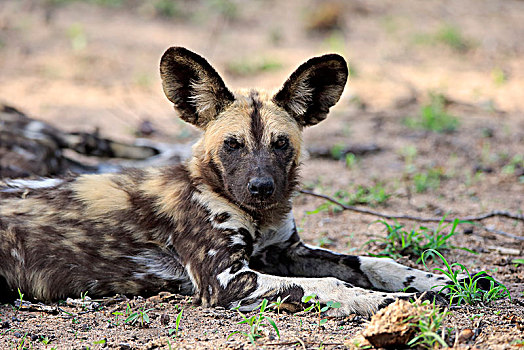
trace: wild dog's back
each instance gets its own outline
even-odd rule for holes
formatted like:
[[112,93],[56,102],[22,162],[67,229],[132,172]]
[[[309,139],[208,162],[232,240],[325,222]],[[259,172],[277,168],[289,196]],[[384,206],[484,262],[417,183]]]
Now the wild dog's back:
[[[180,210],[191,210],[191,202],[187,200],[193,192],[186,169],[181,165],[173,168],[141,170],[128,170],[121,174],[87,175],[65,179],[19,180],[8,182],[9,186],[0,189],[0,273],[11,288],[8,293],[12,295],[18,288],[28,296],[43,300],[55,299],[88,291],[92,295],[100,295],[124,291],[131,294],[166,289],[188,293],[193,289],[172,245],[177,232],[182,232],[189,223],[177,216],[176,207]],[[192,220],[198,221],[198,211],[194,210]]]

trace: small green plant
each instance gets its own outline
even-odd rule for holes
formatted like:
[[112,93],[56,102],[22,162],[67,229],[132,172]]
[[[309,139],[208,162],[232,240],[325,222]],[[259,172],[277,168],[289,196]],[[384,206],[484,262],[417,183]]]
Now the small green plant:
[[419,304],[416,301],[412,304],[416,307],[419,314],[417,316],[408,318],[410,325],[416,329],[415,337],[410,340],[407,344],[408,346],[413,347],[429,349],[435,349],[437,344],[441,345],[443,347],[449,347],[445,341],[445,328],[440,335],[438,334],[439,330],[443,325],[445,318],[450,313],[446,310],[441,311],[434,304],[430,304],[429,301],[425,301]]
[[491,73],[491,77],[493,82],[496,86],[500,86],[504,85],[507,81],[508,78],[506,73],[500,67],[496,67],[492,69]]
[[22,309],[20,308],[22,307],[24,294],[21,292],[20,288],[17,288],[18,293],[19,297],[19,301],[18,310]]
[[209,7],[212,12],[218,14],[227,20],[232,21],[238,18],[240,12],[236,2],[231,0],[208,0],[206,3]]
[[[111,314],[115,316],[114,317],[113,325],[118,326],[119,326],[120,322],[119,323],[119,318],[120,316],[124,316],[124,313],[120,311],[116,311]],[[110,320],[109,322],[111,322]]]
[[69,37],[72,49],[76,52],[81,51],[86,48],[88,42],[87,40],[87,36],[85,32],[84,27],[79,23],[73,23],[67,30],[67,36]]
[[345,147],[343,144],[334,144],[330,149],[331,157],[334,159],[338,160],[342,159],[344,155]]
[[426,170],[428,171],[415,173],[413,176],[413,182],[415,189],[416,193],[421,193],[425,192],[429,189],[434,190],[438,189],[440,186],[440,182],[444,175],[442,168],[435,167]]
[[335,242],[327,236],[323,234],[315,242],[317,246],[322,247],[327,247],[332,246]]
[[25,333],[21,339],[21,340],[17,348],[21,350],[26,349],[25,344],[25,343],[27,339],[30,344],[32,348],[32,344],[30,342],[30,338],[28,338],[28,332],[25,332]]
[[415,44],[431,46],[441,45],[445,45],[458,52],[462,53],[472,48],[475,44],[470,39],[465,37],[462,32],[457,26],[449,24],[443,24],[436,32],[430,33],[418,33],[414,35],[413,40]]
[[175,1],[169,0],[156,0],[153,4],[155,12],[158,15],[167,18],[178,17],[182,16],[182,12],[180,8],[179,7],[179,3]]
[[513,258],[512,263],[516,265],[514,266],[517,267],[520,265],[524,265],[524,259],[514,259]]
[[[375,185],[368,187],[362,185],[358,185],[353,191],[340,190],[336,192],[334,197],[340,202],[349,206],[358,204],[367,205],[374,207],[384,203],[391,197],[391,194],[387,192],[383,183],[378,182]],[[325,202],[317,207],[315,210],[306,212],[308,215],[330,210],[333,212],[340,212],[342,209],[337,205],[331,202]]]
[[447,45],[453,49],[461,52],[466,51],[470,48],[471,44],[464,36],[459,28],[453,25],[445,24],[438,30],[435,36],[437,41]]
[[234,75],[241,76],[246,76],[258,74],[264,72],[270,71],[274,71],[282,68],[282,64],[274,58],[261,57],[263,58],[251,59],[238,59],[229,63],[226,68],[228,72]]
[[345,155],[345,163],[347,168],[352,169],[355,165],[356,164],[358,159],[357,158],[354,154],[350,152]]
[[182,308],[178,314],[175,320],[175,328],[173,329],[169,329],[168,332],[169,335],[174,337],[174,338],[178,337],[179,328],[183,313],[184,309]]
[[[145,310],[145,304],[142,308],[135,312],[130,312],[128,316],[124,322],[127,324],[129,323],[133,325],[138,322],[142,328],[143,327],[151,322],[148,313],[149,311],[153,310],[152,308]],[[128,311],[130,311],[130,307],[128,303]]]
[[[483,270],[473,275],[469,271],[463,264],[457,263],[449,264],[442,254],[433,249],[429,249],[427,253],[438,256],[445,266],[445,268],[435,268],[434,270],[441,272],[451,280],[448,283],[437,287],[441,287],[440,292],[447,290],[447,294],[450,298],[450,303],[455,302],[459,305],[464,302],[471,305],[484,304],[488,304],[495,300],[506,298],[511,298],[506,286],[497,282]],[[478,284],[481,279],[489,280],[490,284],[489,290],[483,290]],[[427,269],[425,251],[422,256],[423,264]],[[466,276],[459,279],[459,275]]]
[[105,339],[101,339],[96,341],[95,342],[94,340],[93,345],[102,345],[103,348],[106,343],[108,341]]
[[516,170],[520,168],[520,169],[524,168],[524,156],[520,154],[517,154],[510,160],[508,164],[503,167],[502,172],[506,174],[514,174]]
[[239,315],[244,319],[237,324],[246,324],[250,327],[248,332],[239,331],[235,331],[230,334],[227,339],[236,334],[240,334],[248,338],[250,342],[254,345],[256,345],[256,340],[262,337],[261,328],[271,326],[275,331],[280,340],[280,335],[279,330],[274,320],[270,317],[265,314],[268,303],[268,299],[263,299],[261,303],[257,308],[259,310],[258,314],[248,317],[239,311]]
[[340,308],[341,306],[340,302],[328,301],[324,306],[317,300],[315,300],[316,296],[315,294],[302,297],[302,302],[307,303],[312,302],[312,304],[303,311],[308,312],[314,309],[318,316],[318,325],[319,327],[327,322],[327,319],[322,319],[321,316],[322,313],[334,308]]
[[447,113],[445,103],[445,97],[441,94],[430,93],[430,100],[429,104],[422,106],[419,115],[416,117],[409,117],[404,119],[404,124],[409,127],[415,129],[420,129],[442,133],[450,133],[456,131],[460,124],[459,118]]
[[[448,240],[455,235],[458,225],[463,222],[457,219],[449,223],[445,221],[444,216],[435,229],[423,226],[409,230],[405,230],[404,226],[395,222],[393,225],[383,220],[375,221],[384,225],[386,229],[386,237],[369,240],[365,244],[377,243],[383,247],[383,250],[377,254],[370,254],[371,256],[380,257],[387,257],[397,259],[403,256],[408,256],[412,258],[416,258],[419,264],[422,260],[423,253],[426,252],[426,258],[434,258],[432,251],[439,251],[455,249],[461,249],[473,253],[474,252],[466,248],[454,246]],[[449,227],[449,233],[446,232]]]
[[279,295],[276,301],[272,302],[269,306],[271,308],[275,308],[277,309],[277,313],[279,316],[280,312],[280,308],[285,301],[285,300],[289,298],[289,295],[285,297],[282,299]]

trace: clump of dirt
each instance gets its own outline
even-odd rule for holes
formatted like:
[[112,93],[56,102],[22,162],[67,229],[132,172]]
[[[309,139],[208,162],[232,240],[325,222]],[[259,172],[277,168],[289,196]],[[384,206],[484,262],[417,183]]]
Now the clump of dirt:
[[353,344],[358,344],[358,348],[371,345],[377,348],[396,348],[400,346],[405,346],[416,335],[416,324],[421,317],[425,317],[435,306],[431,304],[418,301],[413,303],[403,300],[396,300],[396,301],[378,312],[373,316],[364,330],[354,339]]

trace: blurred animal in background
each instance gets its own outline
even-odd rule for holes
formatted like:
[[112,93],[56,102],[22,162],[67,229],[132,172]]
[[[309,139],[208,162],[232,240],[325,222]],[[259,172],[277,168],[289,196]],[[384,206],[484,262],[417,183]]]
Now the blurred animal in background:
[[[33,176],[43,177],[48,176],[64,175],[69,172],[82,173],[105,172],[118,170],[118,166],[97,161],[90,164],[86,164],[65,154],[64,150],[69,149],[79,154],[107,159],[108,158],[116,158],[139,161],[153,158],[161,153],[166,153],[161,144],[146,145],[147,140],[138,141],[137,144],[128,144],[111,140],[100,136],[97,130],[93,133],[83,132],[65,132],[47,123],[29,117],[22,112],[8,105],[0,104],[0,178],[21,178]],[[181,160],[175,157],[174,162]]]

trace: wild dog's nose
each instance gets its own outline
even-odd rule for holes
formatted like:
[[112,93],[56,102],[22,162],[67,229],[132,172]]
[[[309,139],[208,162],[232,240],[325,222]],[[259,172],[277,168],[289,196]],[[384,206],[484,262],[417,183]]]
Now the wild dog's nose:
[[251,194],[255,196],[264,197],[268,197],[273,193],[274,189],[274,180],[270,177],[257,177],[251,179],[248,184],[248,189]]

